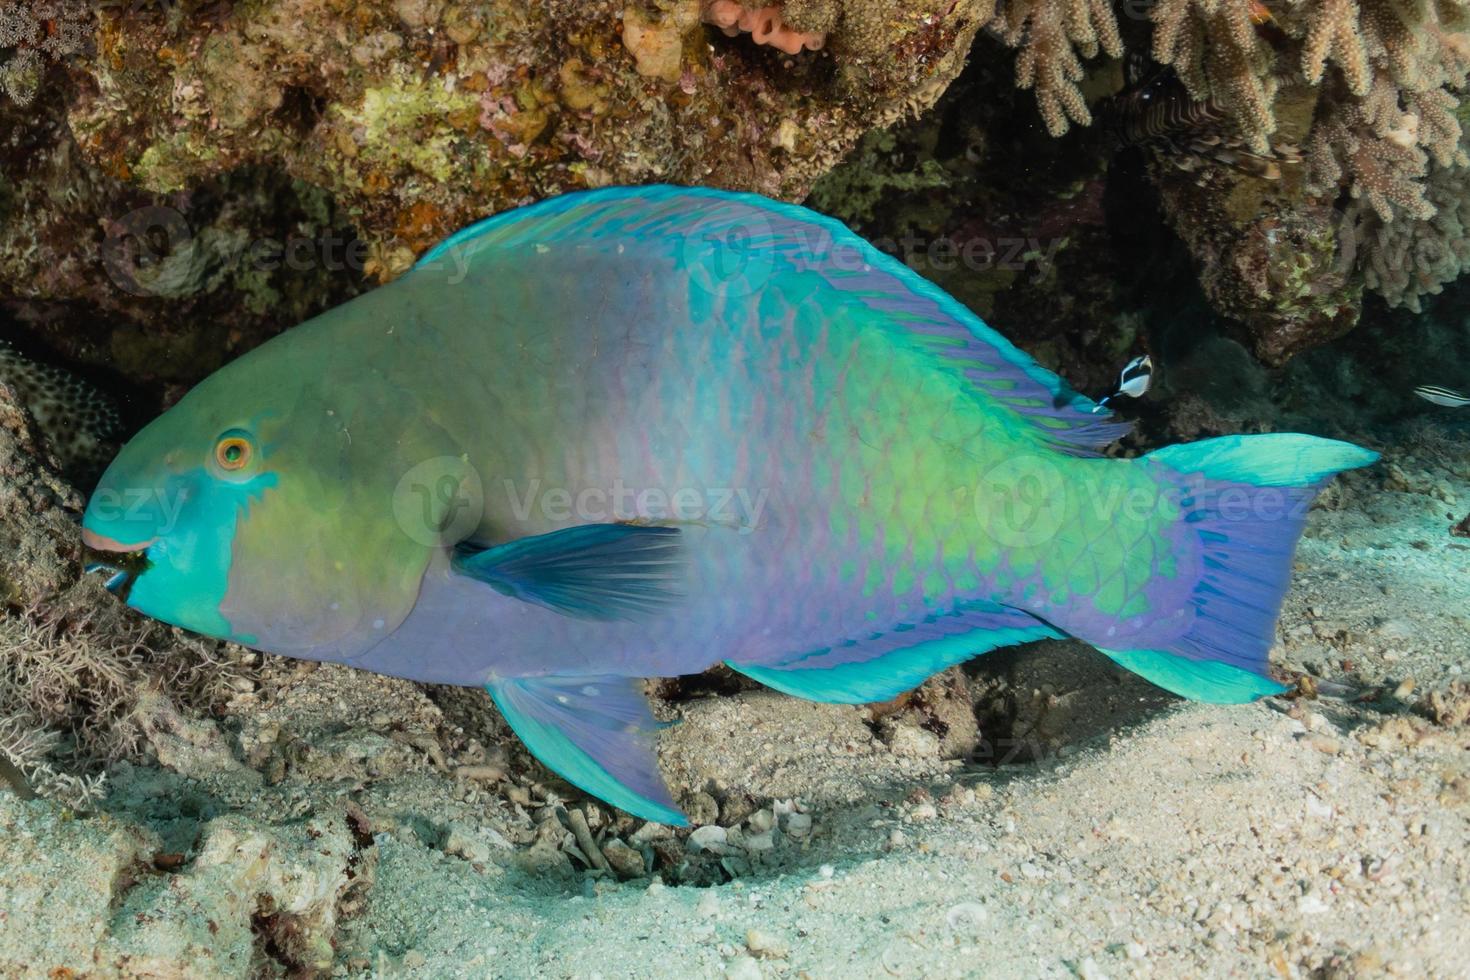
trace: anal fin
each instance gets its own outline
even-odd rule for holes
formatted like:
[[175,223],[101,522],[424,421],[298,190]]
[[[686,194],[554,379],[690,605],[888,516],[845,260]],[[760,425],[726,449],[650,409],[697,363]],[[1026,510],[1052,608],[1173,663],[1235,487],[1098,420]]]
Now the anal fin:
[[608,675],[561,676],[550,675],[530,678],[505,678],[485,685],[511,728],[539,761],[575,786],[637,817],[676,826],[685,826],[689,822],[675,804],[659,772],[655,747],[655,734],[660,725],[649,710],[637,678]]
[[917,623],[905,623],[883,632],[804,654],[770,666],[727,662],[730,667],[782,693],[820,702],[856,704],[886,701],[915,687],[934,674],[956,664],[1001,647],[1039,640],[1060,638],[1065,634],[1020,610],[989,602],[968,602],[952,612],[932,615]]
[[1228,704],[1246,703],[1264,696],[1283,693],[1287,687],[1262,674],[1217,660],[1198,660],[1162,651],[1141,650],[1121,651],[1102,649],[1103,653],[1119,665],[1160,687],[1182,697],[1207,703]]

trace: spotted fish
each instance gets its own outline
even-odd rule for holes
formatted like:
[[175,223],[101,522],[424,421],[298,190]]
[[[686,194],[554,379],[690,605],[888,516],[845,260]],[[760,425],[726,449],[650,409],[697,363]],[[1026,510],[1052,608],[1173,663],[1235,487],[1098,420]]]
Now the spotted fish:
[[79,376],[57,366],[28,357],[6,341],[0,338],[0,382],[9,386],[30,414],[45,445],[66,473],[94,478],[116,451],[123,435],[123,420],[116,401],[103,391]]

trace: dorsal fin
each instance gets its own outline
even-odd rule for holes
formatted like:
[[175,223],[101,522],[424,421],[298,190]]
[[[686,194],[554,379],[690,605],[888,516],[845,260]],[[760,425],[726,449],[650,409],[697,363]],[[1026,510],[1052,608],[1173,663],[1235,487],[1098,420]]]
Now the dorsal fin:
[[818,298],[827,310],[858,303],[872,313],[875,327],[892,331],[967,380],[975,391],[1026,420],[1049,446],[1076,455],[1091,455],[1129,429],[1006,340],[961,304],[897,260],[879,251],[836,220],[798,206],[744,193],[663,185],[633,188],[613,188],[565,195],[488,218],[457,233],[427,252],[414,269],[464,270],[483,252],[561,245],[608,250],[647,249],[651,263],[668,263],[670,272],[689,276],[709,288],[736,288],[751,295],[776,276],[818,273],[832,295]]

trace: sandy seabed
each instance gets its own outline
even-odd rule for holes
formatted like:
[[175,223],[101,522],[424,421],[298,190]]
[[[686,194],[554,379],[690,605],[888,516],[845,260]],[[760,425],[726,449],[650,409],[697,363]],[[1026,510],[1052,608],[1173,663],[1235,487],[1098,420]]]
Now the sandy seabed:
[[1364,441],[1386,452],[1381,466],[1340,478],[1311,517],[1272,660],[1315,680],[1320,696],[1224,707],[1179,703],[1077,644],[1047,643],[995,654],[932,680],[913,697],[882,709],[814,705],[722,680],[659,705],[673,719],[661,751],[671,786],[702,827],[679,835],[593,805],[531,763],[478,692],[429,689],[341,668],[270,659],[217,719],[181,715],[162,695],[145,699],[150,762],[116,766],[94,814],[0,792],[0,976],[799,977],[1464,976],[1470,956],[1470,540],[1448,534],[1470,505],[1470,469],[1462,431],[1417,422]]

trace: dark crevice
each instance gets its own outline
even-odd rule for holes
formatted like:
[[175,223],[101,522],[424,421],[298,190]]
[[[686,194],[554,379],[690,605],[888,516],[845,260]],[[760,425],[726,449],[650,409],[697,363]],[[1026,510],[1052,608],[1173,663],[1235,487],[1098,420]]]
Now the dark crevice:
[[314,128],[320,120],[326,108],[327,100],[325,96],[305,86],[299,85],[290,85],[283,90],[281,103],[274,113],[275,121],[289,131],[298,136],[304,136]]

